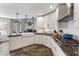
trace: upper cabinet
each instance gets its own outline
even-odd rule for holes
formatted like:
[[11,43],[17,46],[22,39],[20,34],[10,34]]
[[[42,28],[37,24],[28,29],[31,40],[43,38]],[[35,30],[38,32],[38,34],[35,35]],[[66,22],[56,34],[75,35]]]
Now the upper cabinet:
[[41,30],[48,31],[52,31],[53,29],[57,29],[58,24],[57,26],[57,24],[56,15],[54,11],[44,16],[37,17],[37,31]]
[[49,14],[45,16],[44,17],[44,28],[51,29],[55,28],[56,23],[55,20],[56,22],[55,12]]
[[43,17],[37,17],[37,28],[40,29],[44,29],[44,21]]

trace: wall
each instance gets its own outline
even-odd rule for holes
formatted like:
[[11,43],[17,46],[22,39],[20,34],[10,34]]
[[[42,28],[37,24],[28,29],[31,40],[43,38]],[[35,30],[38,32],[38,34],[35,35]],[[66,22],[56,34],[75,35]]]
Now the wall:
[[77,3],[75,3],[74,6],[74,18],[75,24],[74,22],[74,27],[79,28],[79,4]]
[[2,31],[3,35],[9,35],[10,33],[10,19],[6,18],[4,18],[0,17],[0,23],[2,27],[3,25],[3,30],[0,30],[1,33]]
[[[22,28],[25,28],[23,30],[23,32],[28,30],[26,29],[36,29],[36,20],[33,16],[33,18],[26,19],[26,23],[25,24],[25,20],[23,24],[22,22]],[[32,23],[32,25],[28,25],[27,23],[30,22]]]
[[79,3],[75,3],[74,6],[74,27],[75,31],[74,31],[78,38],[79,41]]
[[59,28],[66,28],[64,29],[68,28],[72,28],[73,27],[72,24],[74,24],[74,18],[71,14],[70,16],[64,18],[60,21],[58,21],[58,24]]
[[30,25],[27,24],[29,22],[33,23],[35,21],[31,18],[29,19],[27,19],[27,23],[25,24],[25,30],[30,29],[34,29],[34,24]]
[[[78,38],[78,42],[79,40],[79,3],[75,3],[74,6],[74,21],[75,23],[74,24],[75,32]],[[79,46],[78,48],[78,52],[79,52]],[[78,55],[79,55],[79,54],[78,54]]]

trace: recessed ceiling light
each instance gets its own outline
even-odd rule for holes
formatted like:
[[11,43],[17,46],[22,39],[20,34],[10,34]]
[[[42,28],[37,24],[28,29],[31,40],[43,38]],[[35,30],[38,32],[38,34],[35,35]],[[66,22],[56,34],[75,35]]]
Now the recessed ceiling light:
[[54,7],[50,6],[50,10],[51,9]]

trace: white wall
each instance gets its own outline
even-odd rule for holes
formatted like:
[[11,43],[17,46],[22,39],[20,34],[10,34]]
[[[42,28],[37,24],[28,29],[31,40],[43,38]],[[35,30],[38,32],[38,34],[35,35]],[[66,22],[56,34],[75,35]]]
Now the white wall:
[[25,25],[25,30],[30,29],[34,29],[34,24],[32,24],[30,27],[27,23],[30,22],[33,23],[33,21],[32,17],[31,19],[27,19],[27,22]]
[[74,27],[75,27],[79,28],[79,4],[77,3],[75,3],[74,6],[74,22],[75,20]]

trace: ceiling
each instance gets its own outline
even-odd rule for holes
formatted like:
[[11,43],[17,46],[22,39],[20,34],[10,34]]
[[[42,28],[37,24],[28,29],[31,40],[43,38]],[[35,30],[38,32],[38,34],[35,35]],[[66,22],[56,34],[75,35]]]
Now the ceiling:
[[[32,16],[36,17],[38,15],[42,15],[54,10],[55,9],[57,4],[53,3],[0,3],[0,17],[11,18],[16,18],[16,13],[18,12],[19,13],[18,17],[21,18],[25,18],[25,15],[28,15],[28,17],[34,17]],[[51,10],[50,7],[50,6],[52,6]]]

